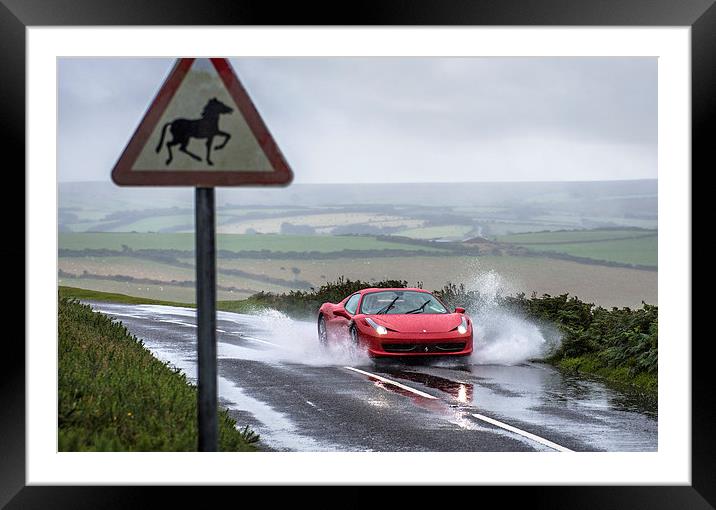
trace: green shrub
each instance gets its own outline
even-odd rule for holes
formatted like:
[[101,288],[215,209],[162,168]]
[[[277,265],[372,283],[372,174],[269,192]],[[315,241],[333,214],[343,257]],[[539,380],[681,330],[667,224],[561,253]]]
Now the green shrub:
[[546,360],[567,368],[578,368],[582,371],[604,375],[614,380],[639,382],[639,386],[655,390],[658,371],[658,307],[644,303],[640,309],[618,308],[606,309],[565,294],[554,296],[546,294],[540,297],[533,295],[528,299],[524,293],[511,296],[486,297],[475,291],[467,291],[463,285],[449,284],[434,293],[451,306],[464,306],[472,310],[478,310],[486,303],[496,303],[535,321],[539,324],[548,323],[556,325],[563,337],[559,346]]

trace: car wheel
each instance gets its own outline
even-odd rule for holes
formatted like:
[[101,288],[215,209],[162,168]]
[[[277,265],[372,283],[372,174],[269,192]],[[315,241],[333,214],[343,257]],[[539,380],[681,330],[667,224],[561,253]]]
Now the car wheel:
[[353,345],[357,347],[359,346],[359,342],[357,330],[355,326],[351,326],[349,331],[350,333],[351,340]]
[[320,344],[325,347],[328,343],[326,326],[324,317],[321,314],[318,319],[318,336]]

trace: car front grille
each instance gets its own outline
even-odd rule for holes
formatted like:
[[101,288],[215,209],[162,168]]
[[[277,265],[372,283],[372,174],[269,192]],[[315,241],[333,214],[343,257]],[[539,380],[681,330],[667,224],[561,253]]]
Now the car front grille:
[[421,352],[426,353],[447,352],[458,352],[465,349],[466,343],[464,342],[445,342],[441,343],[386,343],[382,344],[383,350],[387,352],[401,353],[402,352]]

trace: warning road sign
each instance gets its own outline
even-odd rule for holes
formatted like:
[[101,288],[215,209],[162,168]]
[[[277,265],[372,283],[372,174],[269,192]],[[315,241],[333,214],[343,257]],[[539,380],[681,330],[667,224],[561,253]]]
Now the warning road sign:
[[182,58],[176,64],[143,118],[112,172],[112,180],[119,185],[167,185],[203,187],[253,185],[288,185],[293,177],[292,171],[227,59],[219,58],[206,59]]
[[162,185],[195,186],[195,200],[197,320],[197,399],[198,445],[199,451],[216,451],[218,447],[216,319],[216,283],[215,186],[266,185],[288,185],[294,176],[259,114],[227,60],[219,58],[205,59],[181,58],[176,64],[143,118],[112,172],[112,180],[119,185]]

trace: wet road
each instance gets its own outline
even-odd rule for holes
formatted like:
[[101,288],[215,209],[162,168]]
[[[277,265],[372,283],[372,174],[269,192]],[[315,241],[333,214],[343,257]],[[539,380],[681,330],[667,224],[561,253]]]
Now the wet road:
[[[277,312],[257,316],[218,312],[219,398],[241,427],[248,425],[260,434],[263,447],[270,450],[307,451],[651,451],[657,450],[657,418],[643,404],[594,381],[564,374],[545,364],[527,363],[510,366],[478,363],[478,359],[459,364],[442,361],[428,364],[374,363],[361,353],[340,345],[328,351],[320,351],[313,322],[294,321]],[[96,310],[117,318],[160,359],[182,369],[193,382],[196,375],[196,331],[194,310],[164,306],[91,303]]]

